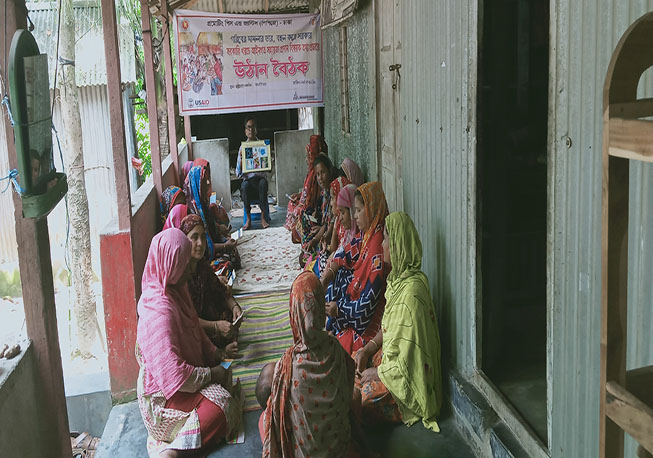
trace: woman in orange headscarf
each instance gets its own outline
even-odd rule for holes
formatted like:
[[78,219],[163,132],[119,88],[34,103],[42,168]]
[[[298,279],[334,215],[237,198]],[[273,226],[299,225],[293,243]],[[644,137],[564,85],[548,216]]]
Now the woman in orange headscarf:
[[327,329],[333,332],[347,351],[352,354],[375,336],[379,329],[385,301],[384,294],[386,283],[382,244],[385,219],[388,213],[386,199],[381,185],[378,181],[364,184],[357,189],[354,202],[356,223],[360,231],[344,248],[335,255],[322,274],[321,280],[323,285],[328,286],[326,296],[326,312],[329,317],[327,325]]
[[294,342],[276,364],[269,399],[259,424],[263,445],[263,458],[309,456],[317,458],[343,457],[348,455],[351,444],[351,428],[349,419],[354,381],[354,363],[332,336],[328,335],[323,328],[325,320],[324,291],[317,278],[312,272],[304,272],[296,278],[291,288],[289,313]]

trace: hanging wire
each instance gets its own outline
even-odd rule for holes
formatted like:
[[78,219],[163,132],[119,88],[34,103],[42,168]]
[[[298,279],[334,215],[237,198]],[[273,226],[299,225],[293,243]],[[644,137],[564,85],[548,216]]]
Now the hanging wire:
[[[59,0],[58,5],[58,11],[57,34],[57,38],[55,58],[55,70],[53,90],[53,98],[51,108],[51,118],[53,115],[56,96],[57,82],[58,71],[59,55],[60,34],[61,14],[61,6],[62,0]],[[63,166],[63,159],[62,161],[62,168]],[[55,130],[53,125],[53,130]]]
[[[53,119],[54,108],[56,97],[58,71],[59,57],[60,35],[62,0],[58,0],[58,7],[57,32],[57,40],[55,58],[55,70],[53,90],[53,95],[51,109],[51,116]],[[66,235],[64,253],[64,259],[69,278],[71,277],[72,273],[70,266],[70,255],[69,244],[70,240],[69,236],[70,232],[70,224],[68,198],[68,192],[64,195],[66,222]],[[62,171],[64,174],[66,171],[59,135],[52,119],[51,128],[55,135],[61,163]]]

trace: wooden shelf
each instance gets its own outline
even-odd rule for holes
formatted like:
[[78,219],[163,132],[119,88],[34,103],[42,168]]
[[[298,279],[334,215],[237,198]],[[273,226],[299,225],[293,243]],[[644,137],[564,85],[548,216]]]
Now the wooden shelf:
[[616,118],[611,118],[609,122],[609,133],[610,137],[609,146],[609,155],[629,159],[637,160],[645,162],[653,162],[653,121]]
[[653,411],[651,404],[646,404],[641,397],[637,395],[635,391],[650,398],[653,385],[653,367],[648,367],[644,374],[636,377],[627,377],[626,387],[633,386],[630,390],[615,382],[607,382],[606,387],[606,415],[624,431],[629,434],[643,447],[650,453],[653,453]]
[[[653,12],[649,12],[633,23],[624,34],[617,45],[608,68],[603,93],[603,145],[602,230],[601,354],[600,383],[600,421],[599,458],[622,458],[624,451],[624,431],[631,435],[649,454],[653,455],[653,366],[626,371],[628,332],[628,294],[627,287],[629,274],[628,245],[634,242],[638,247],[639,241],[629,241],[628,226],[629,190],[630,186],[629,171],[630,160],[653,162],[653,121],[642,118],[653,118],[653,98],[637,99],[638,86],[644,72],[653,65]],[[645,456],[641,449],[637,456]],[[651,338],[642,334],[641,339]]]

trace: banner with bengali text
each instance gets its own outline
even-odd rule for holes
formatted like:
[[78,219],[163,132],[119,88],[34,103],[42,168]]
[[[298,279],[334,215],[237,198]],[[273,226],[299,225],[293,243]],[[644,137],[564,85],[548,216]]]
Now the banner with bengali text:
[[210,13],[188,10],[176,10],[174,16],[179,106],[180,115],[203,115],[305,107],[310,106],[323,106],[322,38],[319,14],[287,14],[245,15]]

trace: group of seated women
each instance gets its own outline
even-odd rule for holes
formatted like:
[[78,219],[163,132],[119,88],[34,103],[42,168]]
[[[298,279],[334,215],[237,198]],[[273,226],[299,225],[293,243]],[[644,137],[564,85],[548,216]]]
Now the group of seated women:
[[[288,214],[288,227],[298,233],[303,249],[311,237],[318,238],[306,253],[306,270],[295,279],[290,294],[289,313],[293,343],[278,361],[262,368],[255,392],[264,410],[259,423],[264,457],[314,456],[333,457],[365,455],[366,445],[359,426],[376,422],[401,422],[410,425],[420,420],[430,431],[440,431],[436,420],[442,400],[439,333],[428,281],[421,269],[422,244],[412,219],[404,212],[388,214],[384,193],[379,182],[363,183],[361,169],[337,177],[328,158],[310,145],[306,152],[317,151],[309,171],[320,190],[309,200],[312,190],[304,189]],[[206,257],[206,217],[191,211],[178,225],[160,233],[152,241],[143,278],[143,291],[138,307],[137,358],[141,367],[138,383],[139,406],[148,431],[148,450],[152,456],[193,456],[204,453],[238,426],[241,417],[238,387],[232,387],[231,372],[219,365],[224,358],[237,356],[237,329],[229,322],[243,311],[214,274]]]
[[234,270],[240,268],[240,259],[235,240],[230,239],[230,232],[231,228],[226,210],[219,204],[210,202],[212,192],[210,163],[204,159],[185,162],[180,174],[180,182],[183,187],[170,186],[162,192],[161,214],[164,221],[163,229],[180,228],[183,218],[190,214],[194,214],[200,217],[206,229],[206,240],[207,244],[205,256],[215,271],[226,277]]
[[[363,226],[361,241],[367,232],[380,239],[383,270],[387,272],[385,292],[385,309],[377,308],[372,313],[381,318],[373,333],[359,328],[354,330],[360,343],[354,351],[343,346],[343,341],[325,329],[325,324],[341,311],[333,312],[328,302],[329,292],[313,272],[306,271],[299,275],[292,286],[289,312],[294,342],[278,362],[264,366],[257,383],[256,395],[264,410],[259,422],[264,457],[287,457],[291,456],[336,457],[365,456],[371,451],[361,431],[361,424],[375,424],[380,422],[413,424],[419,421],[429,430],[439,432],[437,417],[442,403],[439,332],[427,278],[421,270],[422,250],[420,238],[412,221],[406,213],[396,212],[378,221],[370,215],[371,224],[377,223],[375,229]],[[340,330],[354,329],[353,324],[342,321]],[[368,198],[375,193],[368,188],[359,194]],[[369,206],[365,199],[360,203]]]

